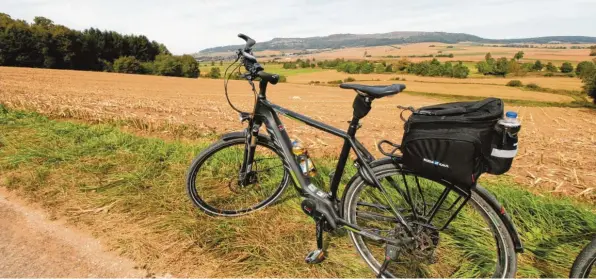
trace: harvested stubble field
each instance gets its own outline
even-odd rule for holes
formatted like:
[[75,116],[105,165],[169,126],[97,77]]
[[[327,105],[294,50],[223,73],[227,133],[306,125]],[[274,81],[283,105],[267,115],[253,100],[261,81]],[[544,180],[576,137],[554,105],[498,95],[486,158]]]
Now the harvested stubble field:
[[[408,75],[401,75],[406,81],[393,81],[389,79],[401,76],[399,75],[373,74],[348,74],[332,70],[321,72],[297,75],[289,78],[289,82],[296,83],[303,83],[307,84],[311,81],[324,81],[343,80],[348,77],[354,78],[358,81],[365,81],[370,84],[406,83],[408,91],[434,93],[448,95],[473,96],[491,97],[495,96],[500,98],[522,100],[549,102],[560,102],[564,103],[573,101],[573,97],[561,95],[541,92],[528,91],[517,88],[503,86],[493,79],[465,79],[461,79],[461,84],[459,79],[431,78],[421,79],[420,77]],[[476,80],[480,80],[479,84],[474,83]]]
[[[444,54],[454,53],[454,58],[444,57],[437,57],[442,61],[479,61],[484,60],[486,52],[491,52],[494,57],[505,57],[512,58],[517,51],[525,51],[524,60],[533,61],[539,59],[543,61],[553,61],[558,65],[562,63],[561,61],[569,61],[575,63],[582,61],[591,60],[589,49],[570,49],[571,45],[556,44],[544,45],[538,45],[543,48],[526,48],[504,47],[481,46],[468,43],[451,44],[437,43],[416,43],[412,44],[390,46],[360,47],[336,49],[313,54],[297,56],[293,56],[292,59],[301,58],[314,58],[318,60],[341,58],[350,59],[365,59],[369,60],[388,59],[400,59],[398,58],[388,58],[388,56],[395,56],[405,57],[413,55],[437,55],[439,50]],[[427,60],[430,58],[418,57],[407,57],[413,61],[418,61]],[[545,47],[560,47],[565,45],[568,49],[548,49]],[[583,44],[578,46],[586,47],[590,45]],[[364,52],[371,57],[364,57]],[[448,49],[447,46],[454,46]]]
[[[396,82],[406,83],[410,84],[412,81],[436,83],[459,84],[475,84],[498,85],[505,85],[511,80],[519,80],[524,84],[534,83],[541,87],[546,88],[577,91],[582,90],[582,84],[581,79],[577,78],[563,77],[537,77],[533,76],[521,77],[490,77],[474,78],[458,79],[442,77],[430,77],[399,74],[351,74],[335,71],[337,70],[329,70],[316,73],[307,73],[288,77],[288,82],[295,83],[302,83],[306,84],[312,81],[326,82],[336,80],[342,80],[351,77],[359,81],[375,81],[373,80]],[[393,81],[392,78],[405,78],[407,81]],[[518,95],[517,98],[523,98]]]
[[[47,209],[54,218],[62,218],[79,228],[90,231],[111,249],[133,260],[151,272],[182,277],[304,277],[363,277],[372,275],[345,237],[331,237],[330,258],[320,265],[306,265],[303,261],[304,254],[315,245],[313,222],[299,211],[299,199],[291,189],[280,204],[243,218],[209,218],[191,206],[184,192],[184,175],[191,159],[213,139],[212,135],[241,128],[236,115],[229,107],[223,95],[223,80],[194,79],[0,67],[0,104],[68,120],[50,120],[32,113],[7,110],[0,106],[0,156],[0,186],[14,190]],[[596,147],[594,113],[585,109],[512,107],[519,111],[523,125],[520,154],[510,174],[500,178],[483,178],[485,184],[511,212],[527,251],[518,258],[518,277],[562,277],[568,274],[573,258],[594,232],[593,186],[596,179],[593,169]],[[342,128],[351,117],[353,92],[332,87],[291,84],[270,86],[269,98],[274,102]],[[397,104],[419,106],[441,102],[430,98],[405,94],[376,101],[359,134],[364,144],[371,149],[380,138],[400,140],[403,125],[398,117]],[[338,150],[339,140],[286,120],[287,128],[308,146],[324,177],[332,167],[335,159],[323,156]],[[244,81],[231,81],[232,100],[249,108],[252,97]],[[150,135],[150,138],[131,135],[121,129]],[[87,125],[76,122],[88,123],[107,122],[109,125]],[[349,164],[346,179],[356,170]]]
[[[236,113],[229,108],[223,93],[223,80],[192,79],[118,74],[0,67],[0,100],[10,107],[34,110],[50,116],[72,118],[95,122],[121,122],[127,126],[149,132],[156,132],[167,137],[195,137],[218,134],[241,129]],[[544,191],[581,196],[588,199],[595,199],[596,173],[593,168],[596,163],[596,113],[587,109],[540,107],[510,107],[519,112],[523,125],[520,143],[521,149],[512,169],[508,174],[537,193]],[[353,92],[332,87],[291,84],[279,84],[269,88],[269,100],[340,128],[345,128],[352,112]],[[388,139],[399,142],[403,131],[397,105],[417,107],[442,102],[431,98],[404,94],[375,101],[372,112],[363,120],[363,127],[359,134],[361,141],[373,151],[379,139]],[[341,143],[339,139],[286,119],[286,124],[291,134],[304,142],[311,149],[315,156],[337,152]],[[438,91],[448,86],[455,91],[467,91],[469,95],[519,98],[519,95],[504,95],[503,86],[495,86],[419,83],[421,87],[428,84]],[[233,102],[248,110],[254,99],[245,81],[230,81],[229,88]],[[519,91],[524,94],[540,96],[538,92]],[[483,91],[492,87],[500,89],[487,94]],[[418,85],[412,82],[405,81],[409,89]],[[475,90],[463,89],[468,86],[476,86]],[[555,97],[566,97],[560,95],[541,93]]]

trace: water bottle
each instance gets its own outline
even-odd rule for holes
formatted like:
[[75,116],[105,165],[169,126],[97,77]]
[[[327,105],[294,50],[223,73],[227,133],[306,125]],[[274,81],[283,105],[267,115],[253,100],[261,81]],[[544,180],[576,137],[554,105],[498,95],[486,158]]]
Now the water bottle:
[[504,158],[513,158],[517,153],[517,146],[518,140],[517,135],[521,128],[521,124],[517,118],[517,113],[512,111],[507,111],[504,118],[499,120],[495,128],[499,135],[501,136],[500,141],[497,146],[497,148],[494,148],[491,155],[495,157]]
[[308,176],[312,177],[316,176],[317,172],[316,168],[315,168],[314,164],[308,155],[308,151],[304,148],[300,142],[296,140],[295,139],[292,143],[292,151],[295,156],[304,175],[308,175]]

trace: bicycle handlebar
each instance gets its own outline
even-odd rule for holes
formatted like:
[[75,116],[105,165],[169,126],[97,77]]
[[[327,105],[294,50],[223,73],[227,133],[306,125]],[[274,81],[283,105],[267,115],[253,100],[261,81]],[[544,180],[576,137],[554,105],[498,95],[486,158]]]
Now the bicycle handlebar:
[[257,59],[252,53],[251,47],[255,45],[256,41],[244,34],[240,33],[238,36],[246,41],[245,49],[238,49],[237,54],[239,58],[241,57],[243,58],[242,62],[245,68],[249,72],[244,76],[248,79],[261,78],[261,80],[268,82],[274,85],[278,83],[279,79],[279,75],[275,74],[266,73],[261,65],[257,61]]
[[245,51],[249,51],[256,42],[256,41],[244,34],[240,33],[239,32],[238,37],[239,37],[246,41],[246,44],[244,48]]

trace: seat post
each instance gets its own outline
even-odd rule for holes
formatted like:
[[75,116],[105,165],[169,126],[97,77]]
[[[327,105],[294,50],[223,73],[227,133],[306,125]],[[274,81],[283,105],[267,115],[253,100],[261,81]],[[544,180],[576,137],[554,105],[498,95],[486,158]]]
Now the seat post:
[[[348,139],[345,139],[338,161],[337,168],[332,179],[330,184],[331,196],[332,201],[337,199],[337,192],[341,178],[343,174],[345,165],[349,156],[350,148],[351,146]],[[349,123],[347,134],[353,140],[358,129],[360,119],[365,116],[360,117],[356,112],[356,107],[354,113],[352,120]],[[358,95],[355,100],[354,104],[356,104],[358,99],[363,97]],[[368,104],[369,111],[370,109],[370,103],[373,99],[369,99]]]

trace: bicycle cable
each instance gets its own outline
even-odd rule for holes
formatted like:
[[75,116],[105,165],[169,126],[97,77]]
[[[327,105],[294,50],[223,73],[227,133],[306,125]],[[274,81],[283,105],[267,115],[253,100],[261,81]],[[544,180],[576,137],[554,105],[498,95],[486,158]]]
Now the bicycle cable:
[[[238,70],[238,74],[241,75],[240,69],[241,63],[236,66],[232,71],[228,77],[227,73],[230,67],[237,63],[240,58],[239,56],[234,62],[227,67],[224,73],[224,86],[225,94],[228,104],[236,111],[241,114],[245,113],[249,113],[248,112],[244,112],[235,107],[230,100],[228,93],[227,86],[228,83],[231,76],[234,72],[234,71]],[[251,86],[255,99],[255,105],[258,100],[258,95],[255,88],[254,84],[251,79],[248,79],[248,81]],[[252,115],[254,115],[254,109]],[[255,108],[256,110],[256,105]]]
[[230,67],[237,63],[240,58],[239,56],[236,60],[227,67],[224,73],[224,89],[226,98],[228,103],[232,108],[233,109],[239,113],[244,113],[238,109],[234,106],[230,100],[228,93],[227,85],[231,75],[233,74],[236,69],[238,69],[240,74],[239,66],[240,68],[241,64],[239,64],[234,68],[230,74],[230,76],[227,75],[227,73]]

